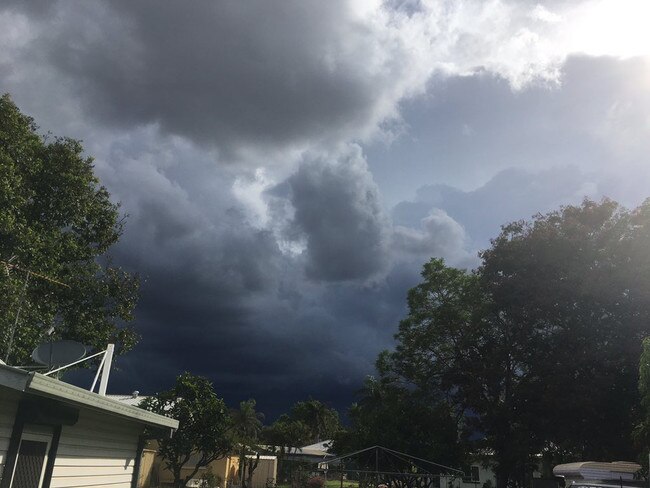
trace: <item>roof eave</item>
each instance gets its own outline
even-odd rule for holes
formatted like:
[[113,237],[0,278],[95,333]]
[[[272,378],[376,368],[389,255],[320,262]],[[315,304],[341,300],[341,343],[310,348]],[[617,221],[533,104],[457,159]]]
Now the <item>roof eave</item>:
[[106,397],[38,373],[25,371],[14,367],[0,365],[0,386],[23,392],[55,399],[71,404],[85,407],[113,415],[134,420],[150,426],[166,428],[176,430],[179,424],[177,420],[154,413],[137,407],[124,404]]

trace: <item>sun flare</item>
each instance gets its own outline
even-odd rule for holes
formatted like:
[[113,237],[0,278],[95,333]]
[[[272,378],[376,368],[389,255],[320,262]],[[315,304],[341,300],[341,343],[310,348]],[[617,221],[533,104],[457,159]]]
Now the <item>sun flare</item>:
[[602,0],[583,4],[570,14],[572,18],[569,38],[567,42],[572,51],[598,56],[606,55],[620,57],[650,56],[650,30],[647,25],[650,18],[650,2],[643,0]]

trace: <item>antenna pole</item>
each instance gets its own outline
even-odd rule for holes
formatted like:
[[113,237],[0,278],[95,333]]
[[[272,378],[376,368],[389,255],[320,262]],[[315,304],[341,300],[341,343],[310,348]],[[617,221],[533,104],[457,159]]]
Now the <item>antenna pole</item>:
[[104,358],[104,362],[102,370],[102,374],[98,393],[103,396],[106,396],[106,392],[108,383],[114,350],[114,344],[108,344],[105,354]]
[[106,351],[102,351],[103,355],[92,384],[89,391],[93,392],[104,366],[106,357]]
[[76,361],[60,367],[56,369],[47,372],[42,375],[47,376],[56,373],[71,366],[78,364],[100,355],[101,354],[105,354],[105,351],[101,351],[90,356],[88,356]]
[[12,329],[11,327],[5,358],[5,363],[9,364],[9,359],[13,343],[15,333],[18,323],[20,314],[24,300],[31,272],[27,270],[27,272],[20,299],[14,322]]

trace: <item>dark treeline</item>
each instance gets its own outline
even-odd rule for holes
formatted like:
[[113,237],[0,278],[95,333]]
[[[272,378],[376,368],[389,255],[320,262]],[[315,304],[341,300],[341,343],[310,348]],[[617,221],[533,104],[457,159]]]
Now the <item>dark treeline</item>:
[[252,400],[245,402],[225,420],[233,442],[241,450],[243,486],[257,465],[250,454],[266,450],[276,452],[279,460],[278,483],[293,481],[292,464],[284,461],[292,449],[332,438],[334,453],[343,454],[378,445],[449,466],[461,467],[482,457],[495,468],[498,488],[529,486],[533,470],[542,458],[542,476],[550,476],[553,464],[578,460],[629,460],[642,458],[650,437],[650,342],[643,339],[650,334],[650,200],[630,212],[609,199],[598,202],[586,200],[579,206],[568,206],[554,212],[504,226],[499,236],[480,255],[482,264],[472,272],[446,266],[442,259],[433,259],[424,265],[422,282],[408,292],[408,315],[399,325],[395,350],[381,352],[377,361],[377,376],[367,379],[358,402],[349,407],[350,426],[342,430],[337,412],[313,398],[298,404],[265,428]]
[[347,451],[377,443],[450,465],[462,465],[470,454],[488,453],[495,466],[498,487],[526,485],[540,453],[549,468],[561,461],[638,459],[647,437],[637,384],[642,341],[650,332],[650,200],[630,212],[606,198],[599,203],[586,200],[579,206],[568,206],[526,222],[507,224],[481,255],[481,265],[472,272],[447,267],[441,259],[433,259],[424,266],[422,283],[408,292],[409,315],[400,323],[395,351],[384,351],[377,360],[378,377],[368,379],[357,404],[350,409],[351,428],[337,438],[337,450]]

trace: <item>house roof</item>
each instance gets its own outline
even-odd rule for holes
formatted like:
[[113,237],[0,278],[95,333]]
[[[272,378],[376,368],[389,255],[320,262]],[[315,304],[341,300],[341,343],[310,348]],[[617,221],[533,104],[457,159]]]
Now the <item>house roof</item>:
[[333,442],[333,440],[325,440],[316,443],[301,447],[302,450],[319,451],[325,453],[329,453],[328,449],[329,449]]
[[107,394],[106,396],[111,399],[115,400],[121,403],[137,407],[141,402],[150,397],[146,395],[140,395],[135,392],[132,394]]
[[178,429],[178,421],[131,405],[120,402],[112,398],[100,395],[53,378],[34,372],[30,372],[17,368],[0,364],[0,386],[26,393],[58,400],[70,404],[89,408],[113,415],[137,421],[147,425],[174,429]]

